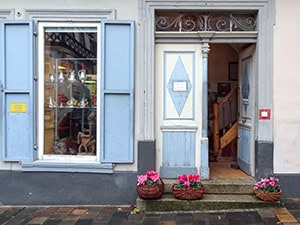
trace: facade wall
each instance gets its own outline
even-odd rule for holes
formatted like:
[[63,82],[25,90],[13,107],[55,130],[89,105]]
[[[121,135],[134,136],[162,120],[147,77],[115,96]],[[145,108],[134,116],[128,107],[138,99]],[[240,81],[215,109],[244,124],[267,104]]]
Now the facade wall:
[[300,2],[296,0],[276,0],[276,23],[274,27],[274,112],[274,172],[280,174],[294,174],[300,172],[300,163],[298,159],[300,158],[299,145],[300,119],[298,112],[300,111],[300,103],[298,99],[298,92],[300,88],[299,68],[300,44],[299,46],[300,33],[298,27],[297,13],[300,8]]
[[[134,145],[134,158],[133,163],[119,163],[113,165],[113,174],[60,173],[54,174],[47,171],[31,174],[18,172],[10,173],[9,170],[21,170],[20,164],[16,162],[6,162],[0,161],[0,170],[8,170],[0,173],[1,186],[0,197],[3,204],[18,204],[22,203],[39,204],[133,204],[136,197],[135,188],[135,178],[137,173],[143,173],[149,169],[155,169],[156,165],[155,102],[154,67],[155,53],[154,55],[155,44],[153,14],[156,9],[185,10],[183,9],[196,10],[253,10],[258,11],[259,18],[258,22],[259,32],[257,46],[257,56],[258,60],[257,73],[257,109],[264,108],[271,108],[271,121],[260,121],[256,118],[254,125],[256,129],[255,150],[256,177],[265,176],[274,173],[281,176],[286,191],[283,196],[297,196],[297,190],[288,188],[295,178],[299,178],[300,169],[298,145],[298,132],[300,128],[300,120],[297,113],[300,108],[300,103],[296,100],[300,81],[297,75],[298,69],[297,67],[300,49],[298,42],[300,35],[297,28],[297,11],[300,7],[299,0],[253,1],[240,0],[208,1],[197,0],[193,1],[185,0],[176,5],[170,1],[150,0],[117,0],[113,1],[95,0],[56,0],[50,1],[28,0],[24,1],[18,0],[13,2],[0,0],[0,19],[21,20],[34,19],[30,13],[41,11],[39,17],[47,16],[47,11],[57,11],[55,15],[56,19],[68,20],[63,11],[75,13],[78,11],[93,18],[93,10],[112,10],[112,15],[110,19],[127,20],[135,20],[135,64]],[[90,185],[112,192],[103,195],[88,189],[81,188]],[[125,191],[128,197],[122,198],[116,194],[114,198],[106,198],[116,193],[120,194],[123,190],[121,186],[126,186]],[[8,189],[14,193],[21,193],[17,198],[6,194]],[[38,193],[40,186],[44,188],[42,193]],[[60,184],[60,180],[65,180],[64,184]],[[0,131],[0,140],[3,135]],[[58,200],[59,195],[64,196]],[[76,20],[81,20],[79,15]]]

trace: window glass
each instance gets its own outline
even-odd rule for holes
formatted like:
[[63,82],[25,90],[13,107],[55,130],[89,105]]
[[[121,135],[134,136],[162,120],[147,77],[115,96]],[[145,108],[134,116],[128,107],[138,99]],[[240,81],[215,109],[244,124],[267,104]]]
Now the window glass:
[[96,111],[97,90],[97,28],[89,27],[72,27],[44,27],[44,94],[44,155],[60,154],[65,155],[96,155],[96,126],[97,110]]

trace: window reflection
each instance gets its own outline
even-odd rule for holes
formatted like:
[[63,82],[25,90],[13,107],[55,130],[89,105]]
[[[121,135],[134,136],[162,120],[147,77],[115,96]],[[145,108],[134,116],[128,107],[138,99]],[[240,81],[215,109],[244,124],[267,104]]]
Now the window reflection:
[[97,54],[97,33],[96,28],[66,27],[62,28],[46,28],[44,33],[45,53],[45,98],[44,102],[45,124],[45,146],[44,154],[83,155],[96,155],[96,118],[97,112],[96,108],[97,96],[97,62],[96,58]]

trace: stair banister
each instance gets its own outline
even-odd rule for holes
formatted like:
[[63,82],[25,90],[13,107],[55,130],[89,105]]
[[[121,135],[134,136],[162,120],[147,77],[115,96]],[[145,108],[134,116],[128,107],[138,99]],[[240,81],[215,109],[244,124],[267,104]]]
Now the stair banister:
[[[217,102],[213,104],[213,116],[214,114],[213,123],[213,149],[215,154],[219,155],[221,149],[220,140],[225,133],[226,131],[226,116],[227,114],[228,122],[228,128],[230,128],[233,126],[232,121],[233,123],[232,117],[233,113],[232,106],[233,108],[232,100],[233,96],[237,93],[237,90],[238,86],[235,86],[231,88],[231,90],[219,103]],[[221,123],[222,127],[220,127],[220,110],[221,112]],[[220,129],[222,129],[222,135],[220,135]],[[228,105],[227,109],[226,105]],[[227,111],[225,110],[228,109]]]

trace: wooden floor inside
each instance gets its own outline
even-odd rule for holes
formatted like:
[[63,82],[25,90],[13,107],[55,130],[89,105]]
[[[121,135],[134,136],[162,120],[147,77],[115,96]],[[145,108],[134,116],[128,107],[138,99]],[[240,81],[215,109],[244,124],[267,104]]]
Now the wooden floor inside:
[[211,162],[209,163],[210,171],[210,179],[248,179],[252,177],[248,175],[241,170],[237,168],[232,167],[235,163],[235,162]]

